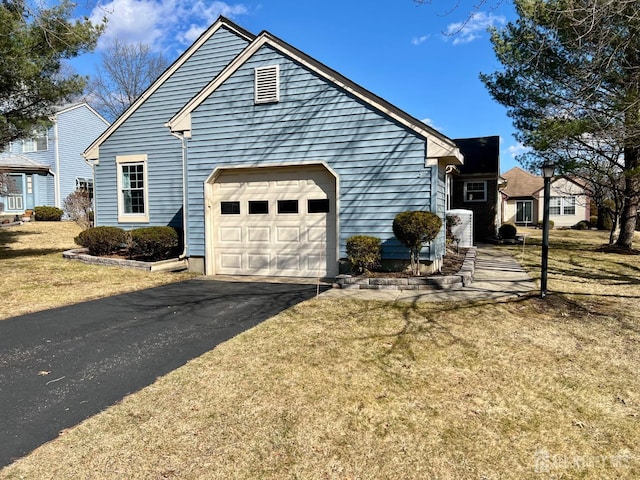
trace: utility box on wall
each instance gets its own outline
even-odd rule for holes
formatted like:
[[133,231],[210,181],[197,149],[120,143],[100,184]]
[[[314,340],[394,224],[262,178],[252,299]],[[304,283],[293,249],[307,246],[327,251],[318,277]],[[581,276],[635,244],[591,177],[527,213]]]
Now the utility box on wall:
[[460,220],[459,224],[452,226],[451,230],[452,234],[459,242],[459,247],[463,247],[465,248],[473,246],[473,211],[462,209],[454,209],[446,212],[446,216],[457,216]]

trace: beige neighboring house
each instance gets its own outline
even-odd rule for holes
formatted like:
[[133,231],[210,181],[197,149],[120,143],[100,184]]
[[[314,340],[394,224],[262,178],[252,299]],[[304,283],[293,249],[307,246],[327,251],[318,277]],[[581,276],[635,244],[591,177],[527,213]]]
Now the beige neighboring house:
[[[502,223],[512,223],[523,226],[536,226],[542,219],[544,202],[543,193],[544,182],[542,177],[534,175],[516,166],[502,175],[507,184],[501,189],[502,199],[501,213]],[[583,220],[590,220],[590,204],[583,185],[578,181],[565,176],[558,176],[553,178],[551,182],[550,205],[550,220],[553,221],[554,227],[570,227]]]

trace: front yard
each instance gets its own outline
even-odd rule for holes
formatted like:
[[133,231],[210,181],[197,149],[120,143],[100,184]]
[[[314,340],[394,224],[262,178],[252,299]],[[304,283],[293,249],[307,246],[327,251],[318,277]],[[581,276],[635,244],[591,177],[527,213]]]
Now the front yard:
[[[544,300],[533,297],[510,302],[473,304],[394,303],[320,298],[302,303],[205,354],[102,413],[63,433],[60,437],[0,472],[0,479],[27,478],[290,479],[561,478],[640,478],[640,393],[637,380],[640,363],[640,257],[598,253],[594,250],[607,236],[596,232],[552,231],[549,285],[550,296]],[[537,277],[540,254],[538,231],[533,231],[526,247],[507,247]],[[104,292],[97,278],[91,287]]]

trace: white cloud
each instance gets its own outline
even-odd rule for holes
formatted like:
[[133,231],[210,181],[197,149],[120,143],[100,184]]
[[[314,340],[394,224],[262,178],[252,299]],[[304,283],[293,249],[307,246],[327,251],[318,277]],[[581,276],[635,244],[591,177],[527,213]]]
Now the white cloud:
[[413,37],[413,39],[411,41],[412,44],[418,46],[416,45],[420,45],[425,42],[430,38],[430,35],[422,35],[424,36],[417,37]]
[[154,49],[160,51],[177,42],[184,46],[188,45],[192,42],[221,15],[233,18],[248,13],[247,7],[242,4],[232,4],[220,1],[208,3],[202,0],[111,0],[110,2],[96,6],[91,13],[91,20],[95,23],[99,23],[105,16],[108,20],[105,31],[100,39],[98,48],[116,38],[127,43],[143,43],[148,44]]
[[516,156],[521,154],[524,153],[530,149],[521,143],[517,143],[516,145],[512,145],[507,148],[506,150],[511,157],[511,158],[515,158]]
[[482,33],[486,32],[487,29],[498,24],[503,25],[507,22],[505,16],[493,15],[492,13],[476,12],[471,15],[466,21],[453,23],[448,25],[444,35],[453,37],[453,45],[469,43],[481,37]]
[[425,118],[421,120],[421,121],[427,125],[438,131],[440,131],[443,129],[434,123],[433,119],[429,118]]

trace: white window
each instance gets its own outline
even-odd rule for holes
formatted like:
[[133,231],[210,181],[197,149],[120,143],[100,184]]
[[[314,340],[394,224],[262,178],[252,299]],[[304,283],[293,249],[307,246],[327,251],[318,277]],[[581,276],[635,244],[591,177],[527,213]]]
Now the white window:
[[46,151],[48,148],[48,138],[47,131],[45,128],[41,128],[36,131],[32,137],[23,141],[23,153],[29,153],[41,151]]
[[485,181],[464,182],[464,202],[482,202],[486,201],[487,197],[487,182]]
[[575,215],[576,209],[576,201],[575,197],[550,197],[549,211],[550,215],[561,216],[570,216]]
[[77,177],[75,182],[75,186],[76,190],[80,191],[84,191],[88,193],[90,198],[93,199],[93,190],[94,188],[93,183],[93,179],[87,178]]
[[273,65],[269,66],[255,68],[255,90],[254,95],[256,104],[274,103],[279,101],[279,65]]
[[149,222],[148,205],[147,155],[127,155],[125,156],[117,156],[116,160],[118,171],[117,183],[118,193],[118,222]]

